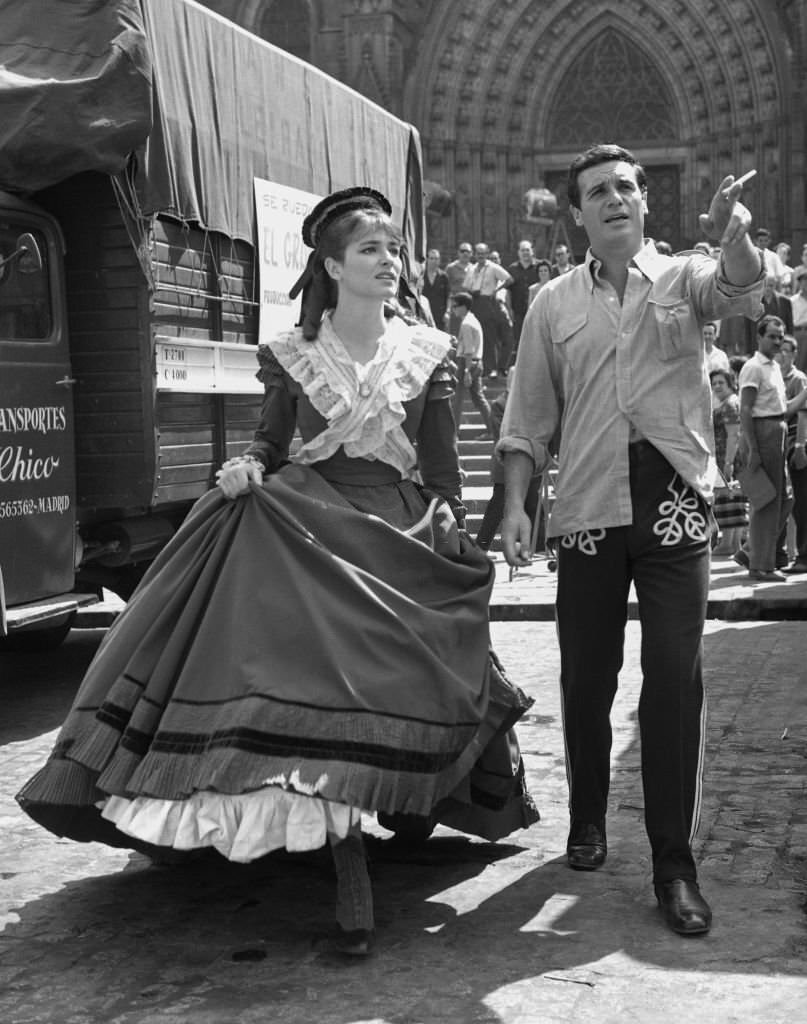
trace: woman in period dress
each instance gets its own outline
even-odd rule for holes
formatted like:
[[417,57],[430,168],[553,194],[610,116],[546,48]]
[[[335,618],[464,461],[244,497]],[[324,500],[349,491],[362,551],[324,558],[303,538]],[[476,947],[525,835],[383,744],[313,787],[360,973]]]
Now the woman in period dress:
[[[532,702],[503,676],[489,646],[487,606],[494,575],[489,561],[458,526],[463,514],[448,364],[450,336],[406,317],[398,300],[402,266],[401,238],[384,197],[368,188],[355,188],[332,194],[315,207],[304,223],[303,240],[314,250],[303,280],[303,326],[279,335],[259,350],[259,374],[266,388],[261,420],[250,448],[221,467],[218,488],[201,499],[152,567],[98,650],[48,761],[17,797],[28,814],[58,835],[148,850],[213,847],[232,861],[249,861],[278,848],[307,851],[330,843],[337,875],[336,948],[347,954],[366,955],[372,943],[374,909],[359,825],[362,810],[392,827],[440,822],[493,841],[539,818],[527,791],[513,725]],[[295,431],[303,443],[289,458]]]

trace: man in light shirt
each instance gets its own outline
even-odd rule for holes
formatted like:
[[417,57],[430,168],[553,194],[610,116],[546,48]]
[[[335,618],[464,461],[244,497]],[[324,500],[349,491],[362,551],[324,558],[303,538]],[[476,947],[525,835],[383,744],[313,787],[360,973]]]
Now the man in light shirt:
[[793,275],[794,293],[790,298],[792,308],[793,334],[796,338],[799,346],[799,350],[797,358],[797,367],[803,371],[807,370],[807,267],[795,268]]
[[488,245],[480,242],[475,245],[476,262],[469,267],[466,273],[463,289],[473,296],[473,311],[482,326],[484,339],[483,366],[485,375],[495,377],[506,372],[507,367],[502,364],[502,360],[506,346],[506,329],[510,327],[504,321],[502,312],[496,299],[496,291],[512,283],[512,276],[499,264],[495,263],[489,259],[490,251]]
[[558,243],[554,251],[555,261],[552,265],[552,277],[557,277],[567,273],[573,269],[574,265],[571,260],[571,255],[568,246],[564,243]]
[[785,325],[779,317],[769,315],[762,318],[757,326],[757,351],[741,368],[739,379],[741,437],[738,451],[745,470],[752,471],[761,468],[774,488],[774,496],[763,505],[754,503],[752,495],[747,547],[735,554],[735,560],[749,568],[749,577],[756,582],[783,582],[788,577],[777,571],[776,558],[777,542],[786,525],[792,502],[785,460],[787,433],[787,417],[795,415],[804,404],[807,392],[799,388],[792,399],[788,400],[784,378],[777,358],[785,335]]
[[491,408],[485,396],[482,375],[483,332],[479,320],[471,311],[473,298],[469,293],[460,291],[451,298],[451,311],[458,324],[457,343],[455,355],[457,366],[457,382],[453,405],[455,424],[458,432],[460,427],[463,404],[466,388],[474,406],[480,414],[485,425],[485,431],[479,439],[491,440],[493,436]]
[[504,459],[506,496],[501,542],[511,567],[529,564],[530,522],[524,511],[524,496],[533,473],[543,470],[558,445],[558,473],[547,533],[558,545],[557,621],[561,660],[562,707],[570,794],[569,866],[580,871],[601,868],[607,857],[606,820],[611,748],[610,712],[621,667],[629,590],[634,583],[642,622],[643,687],[639,708],[646,827],[652,851],[655,896],[668,926],[679,935],[701,935],[710,928],[711,911],[699,890],[691,843],[698,823],[703,749],[702,632],[708,597],[712,518],[709,508],[715,480],[711,402],[701,325],[734,313],[756,317],[765,274],[759,254],[747,236],[751,213],[738,201],[742,186],[729,175],[722,182],[700,224],[708,236],[722,240],[720,260],[699,253],[677,256],[662,255],[643,237],[648,198],[645,173],[633,155],[619,146],[595,146],[572,161],[567,190],[574,222],[586,229],[590,247],[583,264],[544,285],[526,315],[498,450]]
[[774,278],[774,287],[778,287],[786,274],[785,268],[776,251],[769,248],[771,240],[770,233],[766,227],[759,227],[756,231],[756,243],[762,254],[766,267],[767,274]]
[[466,275],[471,264],[473,249],[469,242],[460,242],[457,251],[457,257],[444,268],[449,284],[449,314],[447,330],[452,335],[456,337],[459,325],[458,321],[452,316],[450,297],[463,289]]
[[717,369],[729,372],[730,366],[727,353],[716,345],[717,335],[717,324],[711,321],[707,321],[702,328],[702,333],[707,366],[707,374]]

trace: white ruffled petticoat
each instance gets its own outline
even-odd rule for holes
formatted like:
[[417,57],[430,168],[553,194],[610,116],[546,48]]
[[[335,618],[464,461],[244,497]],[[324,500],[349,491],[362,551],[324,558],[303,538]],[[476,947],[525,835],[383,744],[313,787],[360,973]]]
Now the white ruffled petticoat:
[[132,800],[114,795],[102,803],[102,815],[124,833],[147,843],[179,850],[213,847],[230,861],[245,863],[281,848],[296,852],[318,849],[328,841],[328,834],[344,840],[351,825],[360,821],[360,809],[272,786],[249,793],[236,795],[200,792],[184,800],[163,800],[141,797]]

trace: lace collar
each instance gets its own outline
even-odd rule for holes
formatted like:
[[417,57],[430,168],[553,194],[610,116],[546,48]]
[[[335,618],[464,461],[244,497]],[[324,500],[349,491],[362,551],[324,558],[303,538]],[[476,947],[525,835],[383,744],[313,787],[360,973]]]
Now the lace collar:
[[433,371],[449,352],[450,338],[445,333],[421,324],[410,326],[397,316],[389,319],[374,358],[358,373],[355,363],[333,328],[330,317],[326,313],[316,339],[310,342],[303,339],[301,328],[281,334],[267,343],[289,376],[299,383],[312,405],[328,422],[327,428],[304,445],[295,456],[296,461],[310,463],[329,458],[341,445],[349,457],[383,460],[395,466],[406,476],[410,473],[416,462],[415,452],[402,427],[406,414],[403,403],[416,397],[426,385]]

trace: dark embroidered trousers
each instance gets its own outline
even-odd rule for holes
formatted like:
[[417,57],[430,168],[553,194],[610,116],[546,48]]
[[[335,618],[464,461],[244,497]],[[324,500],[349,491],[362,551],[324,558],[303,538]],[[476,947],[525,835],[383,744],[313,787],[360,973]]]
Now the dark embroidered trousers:
[[646,828],[651,844],[655,882],[697,876],[691,848],[700,810],[705,708],[702,678],[702,632],[708,598],[710,543],[713,521],[706,503],[677,474],[659,452],[646,442],[630,445],[630,477],[633,525],[568,535],[559,542],[557,617],[561,659],[561,692],[572,820],[604,825],[609,788],[611,743],[610,713],[623,660],[624,635],[630,586],[635,585],[642,634],[641,647],[642,686],[638,715]]

